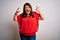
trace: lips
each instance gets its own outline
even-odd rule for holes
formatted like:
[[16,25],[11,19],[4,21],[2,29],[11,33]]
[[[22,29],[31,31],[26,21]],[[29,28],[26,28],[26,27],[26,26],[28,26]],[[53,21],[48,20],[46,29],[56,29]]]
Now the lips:
[[31,12],[28,10],[26,10],[26,12]]

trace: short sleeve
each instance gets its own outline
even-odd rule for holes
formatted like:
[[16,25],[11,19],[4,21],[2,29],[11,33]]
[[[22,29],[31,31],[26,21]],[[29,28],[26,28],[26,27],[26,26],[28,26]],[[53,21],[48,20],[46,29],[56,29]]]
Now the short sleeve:
[[19,14],[17,17],[17,21],[20,22],[21,16]]
[[41,17],[39,13],[35,12],[34,12],[37,19],[38,21],[39,19],[39,17]]
[[21,14],[17,16],[17,23],[18,21],[19,29],[20,29],[22,23],[22,19]]

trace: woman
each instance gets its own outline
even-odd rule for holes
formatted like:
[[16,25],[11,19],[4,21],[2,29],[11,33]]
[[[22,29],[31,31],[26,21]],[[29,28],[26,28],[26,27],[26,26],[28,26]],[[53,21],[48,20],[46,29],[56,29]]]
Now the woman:
[[[23,8],[23,13],[19,15],[18,14],[20,11],[18,11],[20,9],[18,8],[16,11],[14,15],[14,18],[13,17],[14,21],[17,21],[19,26],[19,33],[20,33],[21,40],[36,40],[36,33],[38,31],[38,20],[44,20],[44,15],[41,12],[39,7],[36,7],[36,10],[37,12],[34,12],[32,10],[31,4],[27,3],[25,3]],[[37,13],[38,12],[38,13]]]

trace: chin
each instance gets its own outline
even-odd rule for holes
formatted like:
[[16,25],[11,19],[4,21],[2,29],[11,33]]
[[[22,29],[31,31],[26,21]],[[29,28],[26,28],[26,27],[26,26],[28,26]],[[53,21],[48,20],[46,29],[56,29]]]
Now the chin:
[[31,13],[29,12],[25,13],[28,15]]

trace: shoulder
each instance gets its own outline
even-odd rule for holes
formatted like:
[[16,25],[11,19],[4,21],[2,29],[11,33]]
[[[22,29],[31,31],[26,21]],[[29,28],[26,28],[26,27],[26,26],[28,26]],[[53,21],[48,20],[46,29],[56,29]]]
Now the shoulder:
[[33,13],[36,17],[40,17],[40,14],[38,12],[34,11]]
[[36,11],[31,12],[34,14],[36,14]]
[[22,14],[18,14],[20,15],[17,15],[17,17],[22,17]]
[[22,18],[22,14],[18,14],[20,15],[17,15],[17,19],[20,20]]
[[31,12],[35,15],[38,15],[39,13],[35,11]]

